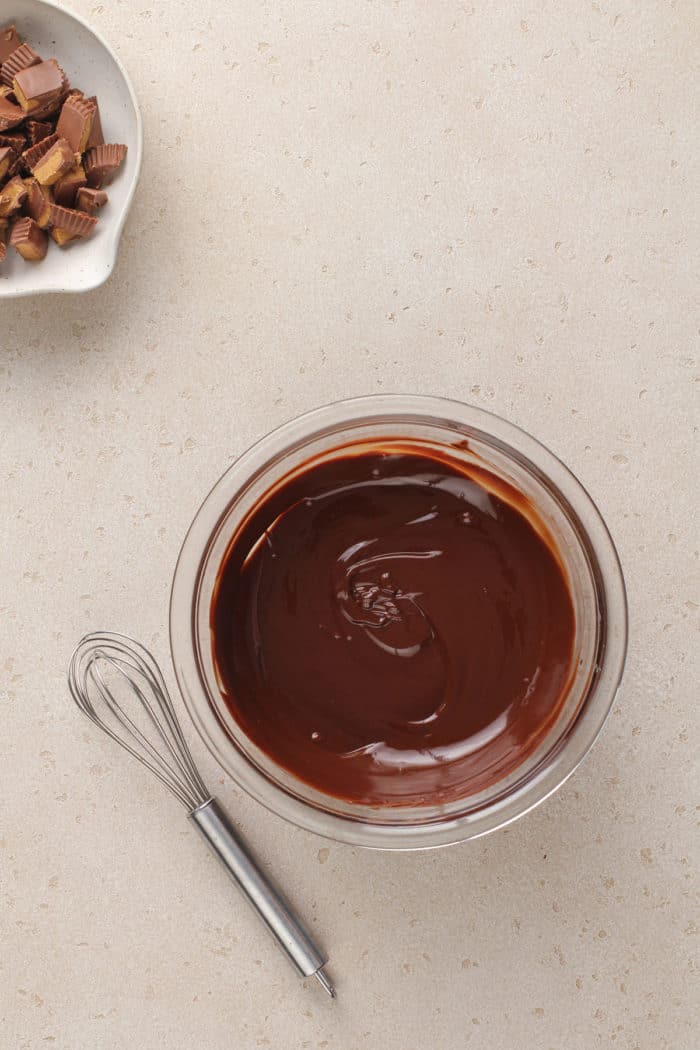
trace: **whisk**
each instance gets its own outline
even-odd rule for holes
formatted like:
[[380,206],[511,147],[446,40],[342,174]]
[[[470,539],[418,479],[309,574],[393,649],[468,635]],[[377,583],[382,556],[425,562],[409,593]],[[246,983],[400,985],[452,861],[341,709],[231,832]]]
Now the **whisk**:
[[188,811],[189,817],[277,941],[300,975],[315,977],[330,996],[335,997],[335,990],[324,970],[327,957],[321,954],[281,896],[263,873],[222,807],[206,788],[195,764],[179,723],[161,671],[151,654],[140,644],[125,636],[112,633],[94,633],[83,637],[71,659],[68,678],[70,692],[78,707],[97,726],[152,772]]

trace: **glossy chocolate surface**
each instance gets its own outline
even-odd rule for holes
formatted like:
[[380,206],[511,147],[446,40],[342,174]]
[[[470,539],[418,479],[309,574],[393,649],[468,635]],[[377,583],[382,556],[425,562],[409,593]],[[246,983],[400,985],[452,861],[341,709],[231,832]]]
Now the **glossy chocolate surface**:
[[437,804],[476,793],[512,772],[545,736],[563,702],[572,671],[575,627],[572,601],[556,551],[536,512],[521,495],[485,470],[467,466],[454,456],[404,441],[307,465],[267,494],[236,533],[221,567],[211,611],[213,653],[222,692],[234,717],[257,746],[282,767],[325,794],[372,806]]

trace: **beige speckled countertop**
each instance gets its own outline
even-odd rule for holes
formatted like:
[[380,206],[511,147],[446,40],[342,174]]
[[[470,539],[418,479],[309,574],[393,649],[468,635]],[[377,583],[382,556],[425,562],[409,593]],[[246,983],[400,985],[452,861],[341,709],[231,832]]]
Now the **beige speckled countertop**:
[[[90,295],[0,304],[1,633],[0,842],[0,1044],[4,1050],[254,1050],[592,1050],[694,1050],[700,1038],[692,971],[699,919],[692,881],[696,864],[698,551],[693,525],[698,317],[697,142],[693,119],[700,18],[693,0],[487,2],[346,0],[72,2],[115,46],[133,76],[145,117],[146,164],[115,276]],[[66,697],[65,667],[79,634],[101,626],[135,632],[167,662],[167,596],[179,544],[203,495],[233,457],[274,424],[340,395],[408,389],[472,400],[528,428],[566,460],[598,501],[619,547],[628,582],[632,632],[627,672],[612,718],[590,758],[557,795],[510,829],[461,847],[414,855],[373,854],[329,843],[282,823],[221,781],[219,792],[331,951],[338,1002],[298,983],[158,785],[80,720]],[[217,783],[214,761],[194,741],[204,772]]]

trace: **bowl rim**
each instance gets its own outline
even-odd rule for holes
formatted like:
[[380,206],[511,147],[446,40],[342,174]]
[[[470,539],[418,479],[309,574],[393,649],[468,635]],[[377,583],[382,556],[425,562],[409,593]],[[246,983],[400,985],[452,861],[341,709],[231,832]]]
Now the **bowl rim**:
[[[442,846],[482,836],[508,824],[541,804],[573,774],[597,740],[615,699],[624,668],[627,649],[628,623],[627,597],[619,557],[603,517],[582,483],[552,451],[517,425],[482,408],[446,398],[407,394],[379,394],[337,401],[295,417],[266,434],[234,460],[205,497],[186,535],[175,567],[170,600],[170,646],[175,675],[188,712],[208,750],[237,785],[271,811],[302,828],[354,846],[405,851]],[[221,523],[243,485],[279,453],[294,446],[295,439],[310,439],[330,426],[349,426],[393,414],[398,418],[420,417],[471,429],[496,438],[528,458],[551,482],[550,466],[556,475],[555,486],[571,507],[599,569],[600,599],[605,629],[602,657],[590,695],[568,732],[564,747],[554,748],[552,758],[502,800],[498,799],[474,814],[459,815],[441,822],[404,826],[368,823],[318,809],[274,784],[231,746],[216,713],[208,702],[199,664],[196,616],[201,571]],[[231,496],[232,478],[240,482]]]
[[120,216],[116,218],[113,228],[112,249],[107,262],[92,279],[88,277],[83,284],[71,286],[59,281],[54,284],[38,288],[4,288],[0,282],[0,299],[10,299],[49,294],[78,294],[95,290],[100,287],[109,279],[115,267],[122,234],[140,178],[143,156],[143,121],[137,97],[130,77],[122,61],[102,34],[81,15],[68,8],[58,0],[33,0],[33,2],[56,10],[79,24],[96,39],[112,58],[124,80],[133,108],[136,124],[136,138],[135,167],[130,185]]

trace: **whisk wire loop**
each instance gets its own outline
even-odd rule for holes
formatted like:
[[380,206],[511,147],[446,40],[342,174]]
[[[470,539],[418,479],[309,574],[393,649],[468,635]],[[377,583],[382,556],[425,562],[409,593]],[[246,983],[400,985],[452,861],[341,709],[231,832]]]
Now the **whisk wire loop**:
[[[86,636],[78,645],[71,660],[68,679],[71,694],[77,705],[90,720],[153,773],[190,812],[211,797],[198,772],[176,716],[167,687],[159,668],[148,651],[131,639],[115,633],[97,633]],[[127,701],[130,694],[133,709],[144,713],[149,736],[138,725],[127,709]]]

